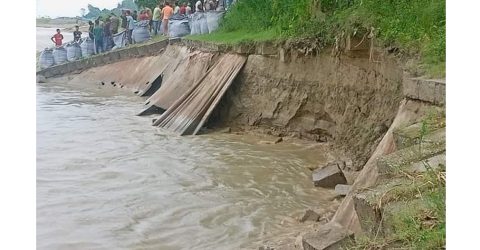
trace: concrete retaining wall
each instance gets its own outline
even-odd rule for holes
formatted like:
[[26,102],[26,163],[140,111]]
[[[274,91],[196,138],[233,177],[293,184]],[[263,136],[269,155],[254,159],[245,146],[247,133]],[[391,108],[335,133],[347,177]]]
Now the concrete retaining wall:
[[431,103],[435,105],[445,105],[446,97],[446,84],[445,80],[439,80],[416,78],[405,78],[403,82],[404,91],[404,95],[408,98],[422,101]]
[[163,40],[161,41],[149,44],[145,44],[140,46],[129,47],[97,55],[91,56],[91,57],[72,62],[68,62],[63,64],[53,66],[49,68],[37,71],[37,76],[39,75],[43,76],[47,78],[66,74],[74,72],[80,72],[90,68],[96,67],[136,57],[151,56],[159,54],[166,48],[170,41],[167,40]]

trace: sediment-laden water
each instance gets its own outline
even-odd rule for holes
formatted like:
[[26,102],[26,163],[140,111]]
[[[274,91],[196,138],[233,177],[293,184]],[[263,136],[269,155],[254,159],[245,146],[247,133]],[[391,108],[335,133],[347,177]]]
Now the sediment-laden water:
[[313,187],[308,167],[326,160],[321,147],[304,144],[281,143],[274,145],[260,144],[256,137],[229,134],[212,134],[182,137],[167,134],[150,125],[152,117],[139,117],[134,115],[142,108],[143,98],[137,97],[122,89],[104,86],[92,86],[88,87],[58,83],[37,83],[37,249],[230,249],[251,248],[253,243],[266,236],[282,235],[287,229],[281,219],[298,213],[311,206],[327,205],[332,195],[331,191]]

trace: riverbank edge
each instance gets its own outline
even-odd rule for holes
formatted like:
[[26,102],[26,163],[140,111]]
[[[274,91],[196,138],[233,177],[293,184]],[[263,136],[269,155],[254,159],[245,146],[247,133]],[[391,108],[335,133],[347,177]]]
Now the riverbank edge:
[[[160,54],[169,45],[174,45],[184,46],[206,52],[225,53],[235,53],[247,55],[252,55],[273,56],[278,57],[278,60],[288,60],[286,49],[283,44],[272,42],[262,42],[231,45],[185,39],[171,39],[147,44],[143,44],[122,49],[84,59],[77,61],[54,66],[44,70],[37,71],[37,76],[41,75],[47,78],[66,74],[70,73],[81,72],[87,69],[137,57],[152,56]],[[405,99],[428,104],[434,106],[445,106],[445,96],[446,82],[443,80],[435,80],[409,77],[406,73],[402,81],[403,88],[403,94]],[[355,51],[349,51],[355,57]],[[364,53],[365,49],[356,52]],[[303,243],[303,247],[311,243]],[[353,43],[348,41],[345,43]]]

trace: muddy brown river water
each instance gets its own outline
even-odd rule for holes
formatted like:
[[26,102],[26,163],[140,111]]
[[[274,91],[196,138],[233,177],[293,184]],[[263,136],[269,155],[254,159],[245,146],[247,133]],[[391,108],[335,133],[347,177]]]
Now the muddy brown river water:
[[309,166],[314,166],[326,160],[325,146],[303,142],[262,145],[257,137],[241,135],[216,133],[197,136],[180,137],[163,132],[151,126],[152,117],[139,117],[134,115],[141,109],[144,99],[133,95],[125,90],[109,87],[72,85],[61,83],[37,83],[37,249],[228,249],[259,248],[256,244],[266,237],[280,237],[289,230],[284,218],[291,218],[302,213],[307,207],[327,205],[333,196],[332,191],[312,187]]

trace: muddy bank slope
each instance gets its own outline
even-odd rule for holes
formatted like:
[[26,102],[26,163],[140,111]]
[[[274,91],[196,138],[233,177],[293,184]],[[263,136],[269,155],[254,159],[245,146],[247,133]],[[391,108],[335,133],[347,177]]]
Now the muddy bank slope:
[[[115,82],[116,86],[129,88],[138,93],[145,93],[157,79],[162,81],[160,89],[152,96],[162,96],[161,92],[169,92],[168,96],[177,98],[184,93],[171,93],[166,90],[173,84],[175,90],[188,89],[192,84],[192,79],[198,79],[202,76],[183,77],[203,72],[212,66],[220,53],[241,53],[248,57],[245,65],[213,113],[207,125],[211,127],[230,127],[234,130],[256,131],[281,136],[289,136],[322,142],[329,142],[344,156],[353,160],[352,170],[360,170],[392,122],[402,98],[402,88],[403,72],[399,64],[388,56],[378,56],[375,62],[369,59],[368,54],[361,53],[354,56],[333,56],[326,51],[316,56],[306,56],[297,51],[275,46],[261,45],[250,51],[246,51],[231,49],[227,51],[209,46],[189,43],[186,41],[169,45],[145,46],[145,52],[152,50],[158,52],[159,56],[148,56],[148,53],[137,53],[141,58],[128,57],[130,50],[137,52],[136,48],[127,49],[124,56],[119,56],[117,60],[106,60],[99,58],[103,62],[112,61],[102,66],[84,70],[83,61],[78,62],[79,66],[61,65],[66,71],[83,70],[75,78],[82,81],[111,83]],[[189,60],[203,55],[208,55],[207,69],[201,71],[191,70],[202,61]],[[108,59],[121,52],[113,52],[103,55]],[[181,78],[185,81],[175,81]]]
[[247,63],[223,99],[211,122],[212,126],[228,126],[242,130],[258,130],[262,132],[280,136],[292,136],[322,142],[329,141],[347,157],[353,159],[354,168],[362,167],[392,122],[402,98],[402,88],[403,70],[392,60],[387,57],[381,58],[381,62],[372,62],[366,57],[332,57],[328,52],[315,56],[305,56],[292,52],[285,55],[281,50],[278,54],[266,55],[253,54],[248,56]]

